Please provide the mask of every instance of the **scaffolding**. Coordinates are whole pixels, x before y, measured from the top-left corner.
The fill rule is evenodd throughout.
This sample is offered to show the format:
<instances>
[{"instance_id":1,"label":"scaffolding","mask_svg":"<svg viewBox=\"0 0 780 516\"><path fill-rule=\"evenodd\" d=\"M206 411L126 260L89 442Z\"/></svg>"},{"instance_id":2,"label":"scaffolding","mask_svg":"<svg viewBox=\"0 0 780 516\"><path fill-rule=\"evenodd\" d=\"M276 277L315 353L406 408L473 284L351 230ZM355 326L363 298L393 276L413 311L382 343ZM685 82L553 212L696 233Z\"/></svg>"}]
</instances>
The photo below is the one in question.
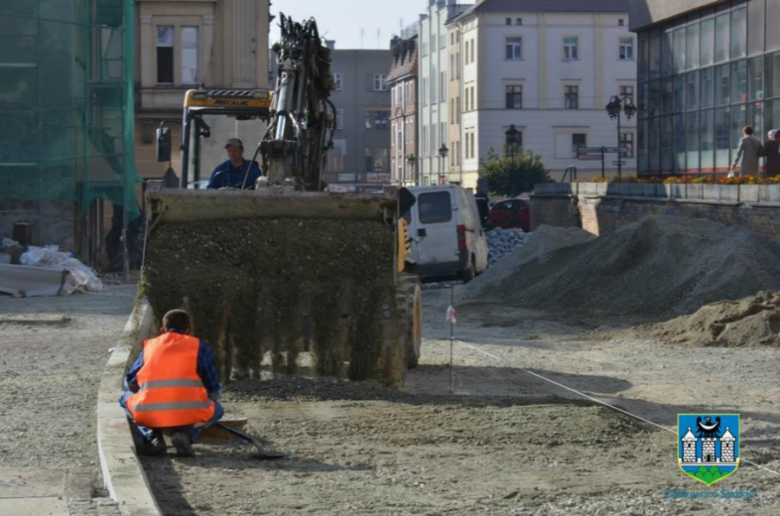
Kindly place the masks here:
<instances>
[{"instance_id":1,"label":"scaffolding","mask_svg":"<svg viewBox=\"0 0 780 516\"><path fill-rule=\"evenodd\" d=\"M135 185L140 181L134 163L133 23L134 17L133 0L1 0L0 5L0 139L0 211L7 229L8 218L25 218L38 223L36 234L41 243L61 243L92 263L105 244L104 222L113 207L115 221L125 228L140 214ZM61 242L46 241L56 237L53 231L68 233L68 226L61 218L72 220L72 233L60 236ZM61 227L52 229L51 218L60 219Z\"/></svg>"}]
</instances>

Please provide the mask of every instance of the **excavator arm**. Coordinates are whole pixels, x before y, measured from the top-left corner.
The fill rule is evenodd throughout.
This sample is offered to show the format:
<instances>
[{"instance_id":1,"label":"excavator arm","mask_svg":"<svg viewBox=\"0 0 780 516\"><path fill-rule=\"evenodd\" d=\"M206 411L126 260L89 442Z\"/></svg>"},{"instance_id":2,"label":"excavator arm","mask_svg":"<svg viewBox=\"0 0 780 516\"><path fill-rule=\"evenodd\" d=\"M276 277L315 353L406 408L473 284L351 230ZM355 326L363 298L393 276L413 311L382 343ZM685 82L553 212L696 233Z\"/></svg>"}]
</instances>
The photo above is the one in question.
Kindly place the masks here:
<instances>
[{"instance_id":1,"label":"excavator arm","mask_svg":"<svg viewBox=\"0 0 780 516\"><path fill-rule=\"evenodd\" d=\"M267 181L269 186L292 186L298 191L321 191L324 186L322 176L326 161L326 153L332 146L332 135L335 128L335 109L329 99L333 86L330 70L330 51L321 41L316 22L312 19L300 24L282 14L280 18L281 40L273 46L277 59L278 74L273 98L269 128L259 145Z\"/></svg>"}]
</instances>

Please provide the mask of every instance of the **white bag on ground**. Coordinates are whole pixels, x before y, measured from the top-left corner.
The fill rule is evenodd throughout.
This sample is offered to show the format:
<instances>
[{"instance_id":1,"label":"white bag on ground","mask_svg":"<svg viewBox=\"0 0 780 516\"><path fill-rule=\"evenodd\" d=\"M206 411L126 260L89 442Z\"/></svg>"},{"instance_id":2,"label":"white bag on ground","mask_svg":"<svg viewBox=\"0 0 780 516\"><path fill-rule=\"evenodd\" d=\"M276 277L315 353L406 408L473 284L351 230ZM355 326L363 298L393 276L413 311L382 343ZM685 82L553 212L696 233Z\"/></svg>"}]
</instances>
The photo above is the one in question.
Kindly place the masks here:
<instances>
[{"instance_id":1,"label":"white bag on ground","mask_svg":"<svg viewBox=\"0 0 780 516\"><path fill-rule=\"evenodd\" d=\"M20 260L23 265L36 266L52 266L63 267L70 273L66 281L65 289L69 295L73 290L80 289L89 292L99 292L103 289L103 284L94 271L75 258L67 253L60 252L58 246L54 245L50 245L42 247L30 246L27 251L21 255Z\"/></svg>"}]
</instances>

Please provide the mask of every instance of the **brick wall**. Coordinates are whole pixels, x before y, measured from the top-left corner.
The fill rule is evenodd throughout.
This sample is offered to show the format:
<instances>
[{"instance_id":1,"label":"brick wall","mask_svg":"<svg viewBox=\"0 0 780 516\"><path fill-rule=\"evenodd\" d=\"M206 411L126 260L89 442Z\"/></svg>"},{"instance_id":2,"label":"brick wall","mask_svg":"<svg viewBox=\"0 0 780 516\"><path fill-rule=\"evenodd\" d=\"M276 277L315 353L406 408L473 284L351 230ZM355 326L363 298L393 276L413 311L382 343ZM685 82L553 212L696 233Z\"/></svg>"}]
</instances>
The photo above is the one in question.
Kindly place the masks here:
<instances>
[{"instance_id":1,"label":"brick wall","mask_svg":"<svg viewBox=\"0 0 780 516\"><path fill-rule=\"evenodd\" d=\"M580 184L569 186L571 192L567 195L561 191L562 185L552 185L548 188L537 187L531 202L531 219L532 229L544 224L564 227L577 226L597 235L608 234L623 225L637 221L647 215L662 215L689 218L704 218L728 225L742 226L780 245L780 188L776 185L746 186L692 185L632 185Z\"/></svg>"}]
</instances>

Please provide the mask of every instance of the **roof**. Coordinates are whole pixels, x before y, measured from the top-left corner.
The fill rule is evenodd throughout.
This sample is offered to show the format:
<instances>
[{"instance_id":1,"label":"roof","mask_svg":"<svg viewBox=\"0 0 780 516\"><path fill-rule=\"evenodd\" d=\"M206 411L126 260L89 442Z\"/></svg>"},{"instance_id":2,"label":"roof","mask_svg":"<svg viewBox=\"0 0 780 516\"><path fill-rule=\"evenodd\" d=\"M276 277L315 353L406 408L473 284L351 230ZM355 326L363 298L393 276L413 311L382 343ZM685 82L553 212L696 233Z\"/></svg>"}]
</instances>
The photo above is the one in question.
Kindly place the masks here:
<instances>
[{"instance_id":1,"label":"roof","mask_svg":"<svg viewBox=\"0 0 780 516\"><path fill-rule=\"evenodd\" d=\"M682 439L684 441L694 440L695 442L696 438L695 436L692 432L691 427L688 427L687 433L686 433Z\"/></svg>"},{"instance_id":2,"label":"roof","mask_svg":"<svg viewBox=\"0 0 780 516\"><path fill-rule=\"evenodd\" d=\"M393 59L391 69L386 79L387 82L390 83L408 76L416 75L418 70L418 54L417 35L405 40L394 40Z\"/></svg>"},{"instance_id":3,"label":"roof","mask_svg":"<svg viewBox=\"0 0 780 516\"><path fill-rule=\"evenodd\" d=\"M519 12L526 13L530 12L549 13L627 13L629 0L481 0L466 11L465 15L479 14Z\"/></svg>"}]
</instances>

